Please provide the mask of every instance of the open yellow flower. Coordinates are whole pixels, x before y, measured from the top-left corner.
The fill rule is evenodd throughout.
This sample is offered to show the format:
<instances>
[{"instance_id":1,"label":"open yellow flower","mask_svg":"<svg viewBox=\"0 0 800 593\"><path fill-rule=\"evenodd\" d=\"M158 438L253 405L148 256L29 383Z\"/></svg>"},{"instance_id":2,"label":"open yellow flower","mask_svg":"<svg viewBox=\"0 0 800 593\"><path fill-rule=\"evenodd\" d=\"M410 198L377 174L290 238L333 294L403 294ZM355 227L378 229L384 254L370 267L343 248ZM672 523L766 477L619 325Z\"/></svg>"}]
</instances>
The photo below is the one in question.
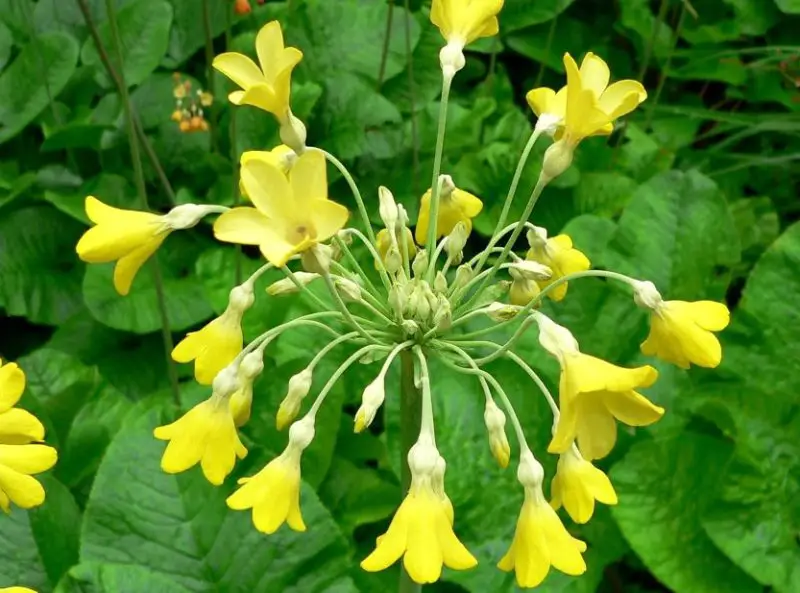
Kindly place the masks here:
<instances>
[{"instance_id":1,"label":"open yellow flower","mask_svg":"<svg viewBox=\"0 0 800 593\"><path fill-rule=\"evenodd\" d=\"M565 54L563 60L567 75L567 85L557 92L545 87L534 89L527 93L526 98L530 107L539 118L546 116L556 130L556 140L562 137L572 149L584 138L593 135L609 135L613 130L613 122L632 111L647 98L646 90L637 80L622 80L609 85L610 72L606 62L590 51L584 58L579 68L569 53Z\"/></svg>"},{"instance_id":2,"label":"open yellow flower","mask_svg":"<svg viewBox=\"0 0 800 593\"><path fill-rule=\"evenodd\" d=\"M40 444L0 444L0 509L7 513L10 511L10 504L13 503L23 509L28 509L42 504L45 499L45 491L41 484L31 476L49 470L57 462L57 454L54 448Z\"/></svg>"},{"instance_id":3,"label":"open yellow flower","mask_svg":"<svg viewBox=\"0 0 800 593\"><path fill-rule=\"evenodd\" d=\"M482 211L483 203L479 198L470 193L453 186L452 181L448 178L443 184L441 192L436 227L436 239L450 234L459 222L463 222L469 235L472 228L472 220ZM430 222L430 205L432 193L429 189L422 197L415 235L417 243L426 246L428 230Z\"/></svg>"},{"instance_id":4,"label":"open yellow flower","mask_svg":"<svg viewBox=\"0 0 800 593\"><path fill-rule=\"evenodd\" d=\"M161 470L171 474L183 472L200 462L205 478L214 485L220 485L233 469L237 457L242 460L247 454L247 450L239 439L229 403L230 398L214 394L210 398L197 405L176 421L168 425L157 427L154 431L154 435L157 439L169 441L161 461Z\"/></svg>"},{"instance_id":5,"label":"open yellow flower","mask_svg":"<svg viewBox=\"0 0 800 593\"><path fill-rule=\"evenodd\" d=\"M723 304L711 301L688 302L684 301L661 301L653 310L650 320L651 325L649 337L641 344L641 349L644 354L657 356L684 369L689 368L692 363L702 367L713 368L720 364L722 355L720 342L712 332L723 330L729 324L730 316L728 308Z\"/></svg>"},{"instance_id":6,"label":"open yellow flower","mask_svg":"<svg viewBox=\"0 0 800 593\"><path fill-rule=\"evenodd\" d=\"M102 263L117 261L114 272L114 286L121 295L127 295L137 272L146 261L159 247L171 231L172 227L164 216L147 212L119 209L106 205L92 196L87 196L85 203L86 214L95 226L86 231L77 244L76 250L81 260L90 263Z\"/></svg>"},{"instance_id":7,"label":"open yellow flower","mask_svg":"<svg viewBox=\"0 0 800 593\"><path fill-rule=\"evenodd\" d=\"M435 582L439 579L443 565L459 570L470 569L478 562L458 539L453 530L453 512L452 505L446 496L441 496L434 491L429 479L419 479L415 476L409 491L394 517L387 532L379 538L376 548L361 564L362 569L371 572L386 569L402 556L405 569L414 581L422 584Z\"/></svg>"},{"instance_id":8,"label":"open yellow flower","mask_svg":"<svg viewBox=\"0 0 800 593\"><path fill-rule=\"evenodd\" d=\"M221 241L258 246L269 262L276 266L282 266L292 257L331 237L344 227L348 217L347 208L327 199L327 180L324 155L316 151L307 151L296 160L287 178L278 167L262 160L250 160L241 166L241 177L248 196L255 207L235 208L224 213L215 221L214 228L215 236Z\"/></svg>"},{"instance_id":9,"label":"open yellow flower","mask_svg":"<svg viewBox=\"0 0 800 593\"><path fill-rule=\"evenodd\" d=\"M213 62L214 67L242 88L229 94L229 100L236 105L251 105L272 113L283 123L288 119L289 111L292 69L302 60L303 53L292 47L285 47L280 24L276 21L271 21L262 27L256 36L256 49L259 65L246 56L235 52L228 52L216 56Z\"/></svg>"},{"instance_id":10,"label":"open yellow flower","mask_svg":"<svg viewBox=\"0 0 800 593\"><path fill-rule=\"evenodd\" d=\"M576 351L562 353L559 391L561 412L554 435L548 448L550 453L566 453L576 439L581 453L585 458L592 460L604 457L611 451L616 441L617 433L615 419L631 426L646 426L660 419L664 412L663 408L655 405L634 389L652 385L659 374L652 366L644 366L631 369L621 368L597 358Z\"/></svg>"},{"instance_id":11,"label":"open yellow flower","mask_svg":"<svg viewBox=\"0 0 800 593\"><path fill-rule=\"evenodd\" d=\"M582 554L586 549L586 544L570 535L556 513L547 502L540 487L525 487L525 499L519 516L513 541L507 553L498 563L498 568L505 571L515 570L517 584L523 588L532 588L538 586L548 574L551 566L566 574L576 576L584 573L587 569Z\"/></svg>"},{"instance_id":12,"label":"open yellow flower","mask_svg":"<svg viewBox=\"0 0 800 593\"><path fill-rule=\"evenodd\" d=\"M492 36L497 34L499 30L497 15L503 7L504 0L433 0L430 16L431 21L440 31L447 42L458 42L462 47L479 38Z\"/></svg>"},{"instance_id":13,"label":"open yellow flower","mask_svg":"<svg viewBox=\"0 0 800 593\"><path fill-rule=\"evenodd\" d=\"M560 456L556 475L553 479L551 490L552 497L551 504L556 511L563 505L574 522L582 524L588 522L593 514L595 506L595 500L608 505L615 505L618 501L614 488L606 474L581 457L580 453L572 447Z\"/></svg>"},{"instance_id":14,"label":"open yellow flower","mask_svg":"<svg viewBox=\"0 0 800 593\"><path fill-rule=\"evenodd\" d=\"M534 232L528 235L531 240L531 247L526 256L528 260L534 261L549 267L553 273L549 278L538 281L540 288L544 288L559 279L570 274L587 270L592 266L589 260L581 251L574 248L570 236L563 234L548 239L543 228L540 232ZM546 294L554 301L560 301L565 297L568 287L568 283L562 283Z\"/></svg>"}]
</instances>

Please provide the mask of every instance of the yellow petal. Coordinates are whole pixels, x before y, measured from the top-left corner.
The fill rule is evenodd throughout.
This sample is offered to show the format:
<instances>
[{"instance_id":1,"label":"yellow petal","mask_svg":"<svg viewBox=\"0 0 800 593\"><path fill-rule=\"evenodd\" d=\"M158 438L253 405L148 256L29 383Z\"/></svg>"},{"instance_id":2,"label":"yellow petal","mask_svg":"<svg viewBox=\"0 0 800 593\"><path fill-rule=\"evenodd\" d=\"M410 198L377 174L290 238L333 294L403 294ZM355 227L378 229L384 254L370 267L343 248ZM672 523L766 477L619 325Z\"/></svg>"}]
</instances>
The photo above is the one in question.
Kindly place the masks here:
<instances>
[{"instance_id":1,"label":"yellow petal","mask_svg":"<svg viewBox=\"0 0 800 593\"><path fill-rule=\"evenodd\" d=\"M470 218L475 218L482 211L483 205L482 201L477 197L470 193L457 188L453 191L452 198L453 200L458 206L464 216Z\"/></svg>"},{"instance_id":2,"label":"yellow petal","mask_svg":"<svg viewBox=\"0 0 800 593\"><path fill-rule=\"evenodd\" d=\"M589 89L597 99L602 95L608 85L610 78L610 71L605 61L594 53L588 52L584 58L581 64L579 72L583 89Z\"/></svg>"},{"instance_id":3,"label":"yellow petal","mask_svg":"<svg viewBox=\"0 0 800 593\"><path fill-rule=\"evenodd\" d=\"M296 244L290 242L280 233L273 229L269 229L266 233L259 247L262 253L270 263L277 267L281 267L285 265L292 256L308 248L314 244L313 240L308 239Z\"/></svg>"},{"instance_id":4,"label":"yellow petal","mask_svg":"<svg viewBox=\"0 0 800 593\"><path fill-rule=\"evenodd\" d=\"M634 391L629 391L625 392L604 392L604 403L611 414L620 421L630 426L647 426L657 421L663 416L664 412L663 408L654 404L640 394Z\"/></svg>"},{"instance_id":5,"label":"yellow petal","mask_svg":"<svg viewBox=\"0 0 800 593\"><path fill-rule=\"evenodd\" d=\"M57 462L57 453L54 448L46 445L36 444L27 444L25 445L0 445L0 466L4 466L18 472L26 474L36 474L50 469Z\"/></svg>"},{"instance_id":6,"label":"yellow petal","mask_svg":"<svg viewBox=\"0 0 800 593\"><path fill-rule=\"evenodd\" d=\"M610 120L614 120L628 113L634 109L647 98L647 94L643 86L638 81L632 80L623 80L611 84L603 93L600 97L598 103L601 110L610 116Z\"/></svg>"},{"instance_id":7,"label":"yellow petal","mask_svg":"<svg viewBox=\"0 0 800 593\"><path fill-rule=\"evenodd\" d=\"M284 47L284 41L280 24L278 21L271 21L263 26L258 32L255 43L256 51L261 68L267 80L274 80L276 74L276 70L275 66L278 58L283 51Z\"/></svg>"},{"instance_id":8,"label":"yellow petal","mask_svg":"<svg viewBox=\"0 0 800 593\"><path fill-rule=\"evenodd\" d=\"M548 505L540 505L540 524L549 550L551 566L566 574L576 576L583 574L586 570L586 565L580 553L586 549L584 543L572 537L567 531L555 512Z\"/></svg>"},{"instance_id":9,"label":"yellow petal","mask_svg":"<svg viewBox=\"0 0 800 593\"><path fill-rule=\"evenodd\" d=\"M546 87L541 87L529 91L526 95L526 101L535 114L535 115L540 116L545 113L550 114L552 113L552 107L555 102L556 91Z\"/></svg>"},{"instance_id":10,"label":"yellow petal","mask_svg":"<svg viewBox=\"0 0 800 593\"><path fill-rule=\"evenodd\" d=\"M21 396L25 388L26 381L25 374L16 363L11 363L3 365L0 361L0 412L7 411L17 403Z\"/></svg>"},{"instance_id":11,"label":"yellow petal","mask_svg":"<svg viewBox=\"0 0 800 593\"><path fill-rule=\"evenodd\" d=\"M32 441L41 441L44 437L45 431L41 422L34 416L25 410L17 408L13 408L4 412L0 413L0 444L15 444L20 445L29 443Z\"/></svg>"},{"instance_id":12,"label":"yellow petal","mask_svg":"<svg viewBox=\"0 0 800 593\"><path fill-rule=\"evenodd\" d=\"M374 551L362 561L360 565L363 570L370 572L374 572L386 569L397 561L403 554L407 546L408 518L402 506L395 515L386 534L380 538Z\"/></svg>"},{"instance_id":13,"label":"yellow petal","mask_svg":"<svg viewBox=\"0 0 800 593\"><path fill-rule=\"evenodd\" d=\"M275 115L279 120L285 118L288 107L288 103L284 97L285 92L279 95L274 86L264 83L251 86L239 97L239 104L250 105L262 109Z\"/></svg>"},{"instance_id":14,"label":"yellow petal","mask_svg":"<svg viewBox=\"0 0 800 593\"><path fill-rule=\"evenodd\" d=\"M307 212L311 210L311 205L320 200L327 200L328 194L328 188L325 156L319 151L306 151L295 162L289 174L289 178L294 201L294 206L302 212Z\"/></svg>"},{"instance_id":15,"label":"yellow petal","mask_svg":"<svg viewBox=\"0 0 800 593\"><path fill-rule=\"evenodd\" d=\"M419 210L417 223L415 231L415 237L417 244L426 245L429 225L431 190L427 190L422 196Z\"/></svg>"},{"instance_id":16,"label":"yellow petal","mask_svg":"<svg viewBox=\"0 0 800 593\"><path fill-rule=\"evenodd\" d=\"M608 455L616 444L617 434L617 429L614 417L607 409L600 393L596 393L577 396L575 406L577 419L575 436L581 453L588 460L600 459Z\"/></svg>"},{"instance_id":17,"label":"yellow petal","mask_svg":"<svg viewBox=\"0 0 800 593\"><path fill-rule=\"evenodd\" d=\"M218 373L224 368L241 352L243 345L243 337L240 323L241 319L238 314L227 311L198 331L189 333L172 351L172 358L177 362L185 363L195 360L195 377L200 384L210 385Z\"/></svg>"},{"instance_id":18,"label":"yellow petal","mask_svg":"<svg viewBox=\"0 0 800 593\"><path fill-rule=\"evenodd\" d=\"M309 210L308 214L311 216L311 225L314 229L316 233L316 241L320 242L325 241L340 231L345 225L348 219L349 215L347 208L337 203L327 200L315 200L308 205Z\"/></svg>"},{"instance_id":19,"label":"yellow petal","mask_svg":"<svg viewBox=\"0 0 800 593\"><path fill-rule=\"evenodd\" d=\"M228 52L217 55L214 59L212 65L216 69L229 78L236 84L246 90L257 84L264 83L264 75L257 65L249 58L245 55L233 52Z\"/></svg>"},{"instance_id":20,"label":"yellow petal","mask_svg":"<svg viewBox=\"0 0 800 593\"><path fill-rule=\"evenodd\" d=\"M166 237L168 233L164 233L153 238L138 248L118 260L114 270L114 276L113 280L115 288L120 295L124 296L129 293L134 278L140 268L146 261L160 246Z\"/></svg>"},{"instance_id":21,"label":"yellow petal","mask_svg":"<svg viewBox=\"0 0 800 593\"><path fill-rule=\"evenodd\" d=\"M43 503L45 498L45 492L42 486L35 478L18 472L0 463L0 492L9 500L21 508L28 509L39 505ZM7 503L2 506L7 510Z\"/></svg>"},{"instance_id":22,"label":"yellow petal","mask_svg":"<svg viewBox=\"0 0 800 593\"><path fill-rule=\"evenodd\" d=\"M213 226L215 238L221 241L249 245L259 245L264 239L265 235L271 231L271 225L268 218L257 209L248 207L239 207L226 211L219 216Z\"/></svg>"},{"instance_id":23,"label":"yellow petal","mask_svg":"<svg viewBox=\"0 0 800 593\"><path fill-rule=\"evenodd\" d=\"M262 160L250 160L241 165L241 178L250 199L257 209L267 217L271 219L279 219L285 217L290 213L294 200L289 181L278 167Z\"/></svg>"}]
</instances>

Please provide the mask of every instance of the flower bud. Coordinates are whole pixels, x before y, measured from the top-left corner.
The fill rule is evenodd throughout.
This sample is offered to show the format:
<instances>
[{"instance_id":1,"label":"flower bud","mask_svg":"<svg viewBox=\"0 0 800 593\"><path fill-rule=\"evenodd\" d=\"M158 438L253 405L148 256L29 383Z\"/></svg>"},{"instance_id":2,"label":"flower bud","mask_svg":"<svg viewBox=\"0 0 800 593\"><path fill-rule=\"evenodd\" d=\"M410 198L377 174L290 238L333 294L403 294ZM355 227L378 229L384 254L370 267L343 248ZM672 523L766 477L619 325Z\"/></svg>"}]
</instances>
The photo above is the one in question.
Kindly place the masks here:
<instances>
[{"instance_id":1,"label":"flower bud","mask_svg":"<svg viewBox=\"0 0 800 593\"><path fill-rule=\"evenodd\" d=\"M474 275L472 268L469 264L463 264L457 268L452 286L452 290L460 289L467 285Z\"/></svg>"},{"instance_id":2,"label":"flower bud","mask_svg":"<svg viewBox=\"0 0 800 593\"><path fill-rule=\"evenodd\" d=\"M403 263L402 257L397 246L392 244L388 249L384 258L384 263L386 271L391 274L396 274L401 270Z\"/></svg>"},{"instance_id":3,"label":"flower bud","mask_svg":"<svg viewBox=\"0 0 800 593\"><path fill-rule=\"evenodd\" d=\"M434 281L433 287L435 292L440 293L447 293L448 284L446 276L445 276L440 269L436 274Z\"/></svg>"},{"instance_id":4,"label":"flower bud","mask_svg":"<svg viewBox=\"0 0 800 593\"><path fill-rule=\"evenodd\" d=\"M574 337L569 330L562 326L557 324L545 315L537 311L532 313L539 327L539 342L543 348L560 360L567 354L579 352L578 344Z\"/></svg>"},{"instance_id":5,"label":"flower bud","mask_svg":"<svg viewBox=\"0 0 800 593\"><path fill-rule=\"evenodd\" d=\"M520 454L520 460L517 475L518 479L523 486L527 488L541 488L544 478L544 470L540 463L535 458L529 449L526 446Z\"/></svg>"},{"instance_id":6,"label":"flower bud","mask_svg":"<svg viewBox=\"0 0 800 593\"><path fill-rule=\"evenodd\" d=\"M436 468L440 455L429 435L421 433L419 438L409 451L407 457L408 463L412 476L432 476Z\"/></svg>"},{"instance_id":7,"label":"flower bud","mask_svg":"<svg viewBox=\"0 0 800 593\"><path fill-rule=\"evenodd\" d=\"M420 249L417 253L412 265L412 269L416 278L422 278L425 274L427 270L428 264L428 255L426 249Z\"/></svg>"},{"instance_id":8,"label":"flower bud","mask_svg":"<svg viewBox=\"0 0 800 593\"><path fill-rule=\"evenodd\" d=\"M344 278L338 277L334 281L335 288L344 301L349 302L359 302L363 301L361 288L355 281Z\"/></svg>"},{"instance_id":9,"label":"flower bud","mask_svg":"<svg viewBox=\"0 0 800 593\"><path fill-rule=\"evenodd\" d=\"M445 245L445 250L448 256L449 261L457 264L461 262L463 258L463 252L469 233L466 226L463 221L459 221L447 237Z\"/></svg>"},{"instance_id":10,"label":"flower bud","mask_svg":"<svg viewBox=\"0 0 800 593\"><path fill-rule=\"evenodd\" d=\"M330 264L332 258L333 252L332 248L328 245L318 243L303 252L301 259L304 269L309 272L324 275L329 272Z\"/></svg>"},{"instance_id":11,"label":"flower bud","mask_svg":"<svg viewBox=\"0 0 800 593\"><path fill-rule=\"evenodd\" d=\"M410 319L405 319L401 324L401 326L406 335L409 336L414 335L419 332L420 328L418 323Z\"/></svg>"},{"instance_id":12,"label":"flower bud","mask_svg":"<svg viewBox=\"0 0 800 593\"><path fill-rule=\"evenodd\" d=\"M382 404L385 398L385 375L381 372L365 389L362 396L362 402L356 414L354 431L359 434L372 423L377 411Z\"/></svg>"},{"instance_id":13,"label":"flower bud","mask_svg":"<svg viewBox=\"0 0 800 593\"><path fill-rule=\"evenodd\" d=\"M547 266L534 261L526 260L520 260L510 265L509 272L515 279L538 280L547 280L552 276L552 272L551 268Z\"/></svg>"},{"instance_id":14,"label":"flower bud","mask_svg":"<svg viewBox=\"0 0 800 593\"><path fill-rule=\"evenodd\" d=\"M543 248L546 244L548 236L547 230L543 227L533 226L533 228L529 229L526 234L527 241L532 249L538 249Z\"/></svg>"},{"instance_id":15,"label":"flower bud","mask_svg":"<svg viewBox=\"0 0 800 593\"><path fill-rule=\"evenodd\" d=\"M574 148L562 139L551 145L545 152L540 178L546 183L557 177L567 170L572 163Z\"/></svg>"},{"instance_id":16,"label":"flower bud","mask_svg":"<svg viewBox=\"0 0 800 593\"><path fill-rule=\"evenodd\" d=\"M393 232L397 225L399 217L397 205L390 190L383 186L378 187L379 199L379 214L388 231Z\"/></svg>"},{"instance_id":17,"label":"flower bud","mask_svg":"<svg viewBox=\"0 0 800 593\"><path fill-rule=\"evenodd\" d=\"M404 227L408 225L409 219L408 215L406 210L402 204L397 204L398 216L398 225L399 225ZM413 240L412 243L413 246Z\"/></svg>"},{"instance_id":18,"label":"flower bud","mask_svg":"<svg viewBox=\"0 0 800 593\"><path fill-rule=\"evenodd\" d=\"M337 241L331 241L331 247L332 251L331 256L334 261L340 261L344 254L341 246L340 248L340 242L346 246L349 247L353 242L352 234L346 229L341 229L336 235Z\"/></svg>"},{"instance_id":19,"label":"flower bud","mask_svg":"<svg viewBox=\"0 0 800 593\"><path fill-rule=\"evenodd\" d=\"M406 309L408 301L408 296L406 292L406 288L404 285L394 284L390 287L388 294L388 303L398 318L403 316L403 313Z\"/></svg>"},{"instance_id":20,"label":"flower bud","mask_svg":"<svg viewBox=\"0 0 800 593\"><path fill-rule=\"evenodd\" d=\"M452 324L452 312L449 300L444 295L440 294L437 297L436 307L434 308L433 321L432 319L433 324L437 329L442 330L448 329Z\"/></svg>"},{"instance_id":21,"label":"flower bud","mask_svg":"<svg viewBox=\"0 0 800 593\"><path fill-rule=\"evenodd\" d=\"M427 297L427 292L424 287L428 285L423 280L423 283L417 285L409 298L409 308L414 318L424 323L429 317L431 313L431 308L430 303Z\"/></svg>"},{"instance_id":22,"label":"flower bud","mask_svg":"<svg viewBox=\"0 0 800 593\"><path fill-rule=\"evenodd\" d=\"M636 281L632 284L634 291L634 302L640 307L655 310L664 302L662 296L653 283L649 281Z\"/></svg>"},{"instance_id":23,"label":"flower bud","mask_svg":"<svg viewBox=\"0 0 800 593\"><path fill-rule=\"evenodd\" d=\"M300 450L304 450L311 442L315 435L314 419L311 417L306 417L301 420L292 424L289 431L289 445L297 448Z\"/></svg>"},{"instance_id":24,"label":"flower bud","mask_svg":"<svg viewBox=\"0 0 800 593\"><path fill-rule=\"evenodd\" d=\"M286 395L280 405L276 417L276 426L278 430L282 430L286 426L296 417L299 411L303 400L307 395L310 390L312 384L313 372L312 368L307 368L291 377L288 383L288 390Z\"/></svg>"},{"instance_id":25,"label":"flower bud","mask_svg":"<svg viewBox=\"0 0 800 593\"><path fill-rule=\"evenodd\" d=\"M484 414L484 419L489 437L491 451L498 464L503 468L507 467L510 460L510 446L504 429L506 421L505 415L492 399L487 399Z\"/></svg>"},{"instance_id":26,"label":"flower bud","mask_svg":"<svg viewBox=\"0 0 800 593\"><path fill-rule=\"evenodd\" d=\"M253 305L255 298L252 283L247 282L235 287L230 291L228 308L239 314L243 313Z\"/></svg>"},{"instance_id":27,"label":"flower bud","mask_svg":"<svg viewBox=\"0 0 800 593\"><path fill-rule=\"evenodd\" d=\"M296 293L300 290L292 280L293 279L287 277L275 282L266 288L267 293L272 296L277 296ZM300 271L294 273L295 279L304 287L314 280L320 277L320 274Z\"/></svg>"},{"instance_id":28,"label":"flower bud","mask_svg":"<svg viewBox=\"0 0 800 593\"><path fill-rule=\"evenodd\" d=\"M305 151L306 146L305 144L307 135L305 126L302 121L289 111L287 116L284 120L280 122L280 128L279 133L281 141L299 155Z\"/></svg>"},{"instance_id":29,"label":"flower bud","mask_svg":"<svg viewBox=\"0 0 800 593\"><path fill-rule=\"evenodd\" d=\"M509 293L509 299L512 304L523 307L539 296L541 291L539 286L535 281L527 279L522 276L512 281Z\"/></svg>"},{"instance_id":30,"label":"flower bud","mask_svg":"<svg viewBox=\"0 0 800 593\"><path fill-rule=\"evenodd\" d=\"M230 411L234 419L234 423L237 428L242 426L248 422L251 414L251 410L253 394L253 384L255 379L262 372L264 367L263 358L263 349L259 347L245 356L242 361L239 367L238 376L240 387L231 397L229 404Z\"/></svg>"},{"instance_id":31,"label":"flower bud","mask_svg":"<svg viewBox=\"0 0 800 593\"><path fill-rule=\"evenodd\" d=\"M192 204L191 203L177 206L171 209L162 219L172 230L184 230L196 226L203 217L212 212L219 211L214 207L204 205Z\"/></svg>"},{"instance_id":32,"label":"flower bud","mask_svg":"<svg viewBox=\"0 0 800 593\"><path fill-rule=\"evenodd\" d=\"M493 302L482 310L494 321L499 322L507 321L514 318L522 308L519 306L506 304L498 302Z\"/></svg>"},{"instance_id":33,"label":"flower bud","mask_svg":"<svg viewBox=\"0 0 800 593\"><path fill-rule=\"evenodd\" d=\"M439 176L440 192L440 197L447 197L451 195L456 188L452 178L450 175L443 174Z\"/></svg>"}]
</instances>

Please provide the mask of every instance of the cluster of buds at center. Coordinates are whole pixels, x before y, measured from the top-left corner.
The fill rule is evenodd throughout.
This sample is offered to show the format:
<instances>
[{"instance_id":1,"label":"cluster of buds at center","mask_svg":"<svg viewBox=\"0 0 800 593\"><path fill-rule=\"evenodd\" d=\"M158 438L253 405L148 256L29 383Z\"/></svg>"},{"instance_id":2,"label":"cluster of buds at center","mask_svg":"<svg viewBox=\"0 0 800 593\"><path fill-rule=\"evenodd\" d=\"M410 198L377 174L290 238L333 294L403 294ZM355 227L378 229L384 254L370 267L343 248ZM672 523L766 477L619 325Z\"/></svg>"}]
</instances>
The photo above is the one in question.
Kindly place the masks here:
<instances>
[{"instance_id":1,"label":"cluster of buds at center","mask_svg":"<svg viewBox=\"0 0 800 593\"><path fill-rule=\"evenodd\" d=\"M204 131L209 131L209 126L204 114L204 108L210 107L213 103L213 96L208 92L198 88L192 93L192 84L190 80L184 78L177 71L173 75L174 86L173 91L173 96L175 100L175 108L170 118L177 123L180 131L186 133Z\"/></svg>"},{"instance_id":2,"label":"cluster of buds at center","mask_svg":"<svg viewBox=\"0 0 800 593\"><path fill-rule=\"evenodd\" d=\"M442 55L442 103L431 187L421 197L407 196L398 203L388 188L381 187L377 196L362 196L349 170L332 154L306 143L306 127L290 109L291 76L303 53L285 45L279 23L267 23L255 38L259 64L238 53L218 55L213 65L240 87L228 96L232 104L253 106L275 116L284 146L242 154L239 173L248 207L181 206L183 211L161 215L117 210L87 198L87 216L98 225L87 232L77 247L82 258L94 262L117 261L120 292L127 292L136 271L173 230L193 226L203 214L220 214L212 226L217 240L256 247L267 262L232 293L227 311L175 347L174 359L194 363L198 381L211 385L210 396L175 422L155 430L156 437L169 441L161 465L166 472L182 472L198 463L211 483L221 484L246 452L237 432L248 422L254 382L265 365L264 354L283 333L303 326L328 339L289 380L285 397L275 414L277 429L289 429L287 448L257 474L243 480L227 502L232 510L252 509L254 526L269 534L285 523L297 532L307 529L300 512L301 459L314 437L317 412L352 364L377 365L375 378L367 384L353 424L356 432L365 431L382 411L386 398L400 396L397 389L387 389L386 376L399 360L406 389L419 393L421 424L418 440L408 453L411 482L406 497L374 551L361 564L368 571L381 570L401 559L411 579L424 584L438 580L444 565L461 571L478 562L457 537L453 505L445 492L445 453L437 449L433 399L445 397L441 375L452 372L469 376L485 396L484 420L488 449L503 469L517 459L517 476L525 496L512 542L497 566L514 571L520 587L535 587L552 567L573 576L585 572L584 543L571 537L556 510L562 506L575 522L589 521L596 502L617 503L612 484L592 462L608 455L615 445L618 423L639 427L655 423L665 411L637 391L651 386L658 376L654 367L621 368L583 352L569 330L538 310L544 297L560 302L574 281L594 275L621 282L634 295L630 303L649 312L650 333L641 350L681 366L717 366L722 354L714 333L728 324L727 308L714 302L665 301L652 283L604 270L590 270L590 262L566 234L552 236L527 220L547 185L570 165L575 148L587 137L611 133L614 120L635 108L647 95L635 80L609 84L608 65L592 53L579 66L566 54L567 85L562 90L533 89L526 98L540 120L531 132L495 228L482 251L465 254L474 219L482 212L483 202L440 170L450 84L464 62L462 48L475 39L496 34L501 0L433 0L430 18L447 40ZM545 398L553 414L553 435L546 452L559 456L558 470L551 483L551 501L545 499L545 472L534 456L501 375L492 373L492 361L508 360L530 378L529 390ZM259 292L254 287L265 271L281 270L285 277L266 288L270 299L302 294L317 310L271 328L245 346L240 325ZM560 364L559 394L556 399L536 371L514 350L526 332L537 332L540 346ZM517 220L505 225L534 142L548 134L554 137ZM352 190L362 224L348 227L350 212L328 196L327 166L337 168ZM317 382L319 362L338 348L350 353L333 373ZM419 214L413 230L404 203L419 199ZM530 248L520 255L513 251L524 232ZM374 229L369 215L377 210L384 228ZM515 384L514 398L533 397ZM516 443L508 442L507 425L512 428Z\"/></svg>"}]
</instances>

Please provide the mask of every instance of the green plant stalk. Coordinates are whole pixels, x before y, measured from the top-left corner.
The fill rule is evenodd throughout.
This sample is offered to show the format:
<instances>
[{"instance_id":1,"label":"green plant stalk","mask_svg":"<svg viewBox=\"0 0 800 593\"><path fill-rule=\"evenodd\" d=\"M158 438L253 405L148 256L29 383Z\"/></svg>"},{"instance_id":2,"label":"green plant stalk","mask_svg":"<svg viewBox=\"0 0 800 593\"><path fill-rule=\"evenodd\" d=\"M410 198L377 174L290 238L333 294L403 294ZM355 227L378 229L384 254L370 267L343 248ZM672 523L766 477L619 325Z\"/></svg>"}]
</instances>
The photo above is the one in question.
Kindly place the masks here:
<instances>
[{"instance_id":1,"label":"green plant stalk","mask_svg":"<svg viewBox=\"0 0 800 593\"><path fill-rule=\"evenodd\" d=\"M377 86L376 90L379 92L384 81L389 47L391 38L394 4L394 0L389 0L387 10L387 15L384 33L384 36L377 80Z\"/></svg>"},{"instance_id":2,"label":"green plant stalk","mask_svg":"<svg viewBox=\"0 0 800 593\"><path fill-rule=\"evenodd\" d=\"M412 18L412 14L409 0L404 0L404 33L405 47L407 59L408 82L410 109L411 143L412 141L412 190L416 196L418 194L417 181L419 166L419 154L416 109L416 86L415 82L413 53L411 45L411 29L410 22Z\"/></svg>"},{"instance_id":3,"label":"green plant stalk","mask_svg":"<svg viewBox=\"0 0 800 593\"><path fill-rule=\"evenodd\" d=\"M137 128L130 99L124 77L122 53L114 0L106 0L106 4L113 46L120 69L119 74L119 82L120 94L126 116L131 156L134 172L134 177L141 205L144 210L149 209L137 132ZM160 267L155 256L151 261L151 265L158 304L168 375L176 405L180 405L180 394L176 369L170 354L174 348L166 306L163 282ZM94 29L93 36L99 52L106 52L99 37ZM90 14L84 0L79 0L85 10L84 15ZM86 23L93 27L93 23L88 19Z\"/></svg>"},{"instance_id":4,"label":"green plant stalk","mask_svg":"<svg viewBox=\"0 0 800 593\"><path fill-rule=\"evenodd\" d=\"M401 480L402 496L404 497L408 491L411 483L411 475L407 459L409 450L416 443L420 432L422 408L422 397L421 392L414 384L414 357L411 351L406 350L400 353L401 368L400 381L400 421L401 455ZM421 586L412 580L401 565L401 575L398 589L399 593L417 593L421 592Z\"/></svg>"},{"instance_id":5,"label":"green plant stalk","mask_svg":"<svg viewBox=\"0 0 800 593\"><path fill-rule=\"evenodd\" d=\"M687 9L684 2L681 6L680 14L673 38L672 44L661 74L653 99L649 106L644 127L644 130L648 130L651 124L654 113L658 105L663 89L670 74L670 70L675 50L681 35Z\"/></svg>"},{"instance_id":6,"label":"green plant stalk","mask_svg":"<svg viewBox=\"0 0 800 593\"><path fill-rule=\"evenodd\" d=\"M435 244L437 233L439 205L441 190L439 179L446 126L449 95L453 77L443 76L441 99L438 122L437 136L434 157L431 186L431 196L429 210L429 225L425 247L431 250ZM432 270L434 266L433 259L430 260L426 276L430 276Z\"/></svg>"}]
</instances>

